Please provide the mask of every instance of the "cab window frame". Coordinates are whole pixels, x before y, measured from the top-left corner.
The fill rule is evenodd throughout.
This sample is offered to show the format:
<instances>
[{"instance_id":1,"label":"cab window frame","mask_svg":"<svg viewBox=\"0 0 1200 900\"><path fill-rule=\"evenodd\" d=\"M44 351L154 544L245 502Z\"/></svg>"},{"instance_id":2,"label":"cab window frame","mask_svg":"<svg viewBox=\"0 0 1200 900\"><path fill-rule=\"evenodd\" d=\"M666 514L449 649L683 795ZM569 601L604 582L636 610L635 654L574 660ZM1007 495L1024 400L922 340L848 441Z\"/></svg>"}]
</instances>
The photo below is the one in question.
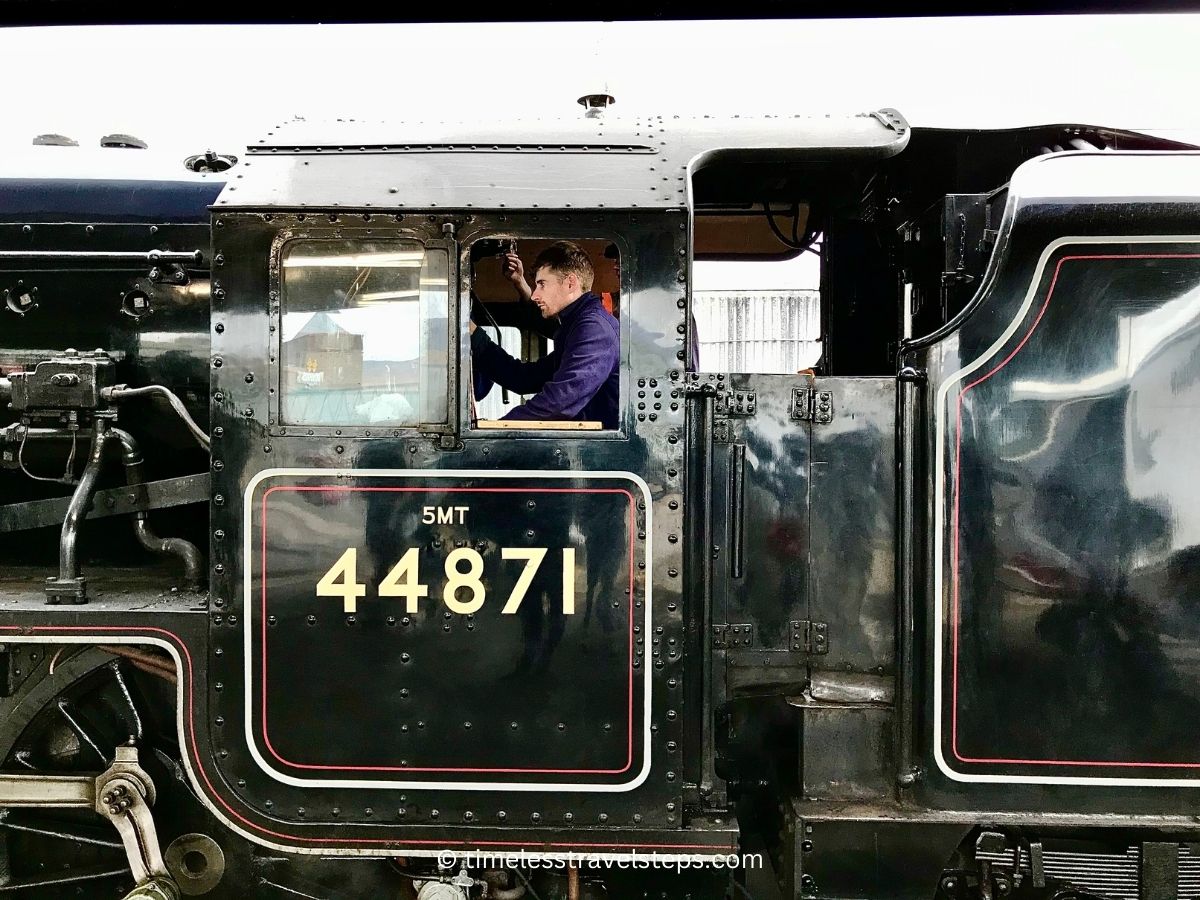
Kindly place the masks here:
<instances>
[{"instance_id":1,"label":"cab window frame","mask_svg":"<svg viewBox=\"0 0 1200 900\"><path fill-rule=\"evenodd\" d=\"M269 267L268 317L270 322L268 380L271 390L268 399L268 430L271 435L323 438L333 437L358 439L391 438L421 434L448 435L456 433L458 427L459 405L455 393L458 380L458 336L454 327L456 319L456 295L453 288L458 278L457 243L432 230L397 226L341 226L331 221L281 229L272 240ZM342 243L358 240L365 243L410 242L420 244L424 250L440 250L446 254L447 274L446 297L446 363L440 388L430 385L431 392L441 390L447 397L445 421L440 422L399 424L351 422L339 425L284 421L284 388L283 317L287 311L283 277L283 263L287 246L300 242L319 242Z\"/></svg>"}]
</instances>

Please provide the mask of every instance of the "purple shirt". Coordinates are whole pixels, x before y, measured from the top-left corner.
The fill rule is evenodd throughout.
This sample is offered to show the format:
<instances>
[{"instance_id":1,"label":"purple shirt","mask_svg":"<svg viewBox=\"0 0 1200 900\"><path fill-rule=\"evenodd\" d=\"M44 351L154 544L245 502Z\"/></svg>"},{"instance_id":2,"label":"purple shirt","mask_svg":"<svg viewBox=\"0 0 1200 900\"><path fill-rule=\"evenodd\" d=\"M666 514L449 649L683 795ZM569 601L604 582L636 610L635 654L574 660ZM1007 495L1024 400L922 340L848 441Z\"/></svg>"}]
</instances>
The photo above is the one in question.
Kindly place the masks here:
<instances>
[{"instance_id":1,"label":"purple shirt","mask_svg":"<svg viewBox=\"0 0 1200 900\"><path fill-rule=\"evenodd\" d=\"M503 418L511 420L577 420L600 421L606 429L617 429L620 374L619 323L604 308L598 296L588 291L559 314L560 327L555 337L555 349L545 357L532 362L523 362L514 358L494 343L482 328L477 327L471 338L477 400L487 395L492 381L520 394L537 393L530 400L508 412Z\"/></svg>"}]
</instances>

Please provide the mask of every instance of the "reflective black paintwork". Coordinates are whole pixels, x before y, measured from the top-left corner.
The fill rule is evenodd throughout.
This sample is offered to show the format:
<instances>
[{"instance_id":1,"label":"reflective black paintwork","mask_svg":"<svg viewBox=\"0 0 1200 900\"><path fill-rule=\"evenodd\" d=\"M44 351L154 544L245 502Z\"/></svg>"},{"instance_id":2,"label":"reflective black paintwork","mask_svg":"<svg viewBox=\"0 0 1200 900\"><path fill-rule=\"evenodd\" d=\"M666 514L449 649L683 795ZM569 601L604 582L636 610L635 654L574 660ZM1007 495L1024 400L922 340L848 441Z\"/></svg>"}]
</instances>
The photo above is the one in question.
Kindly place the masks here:
<instances>
[{"instance_id":1,"label":"reflective black paintwork","mask_svg":"<svg viewBox=\"0 0 1200 900\"><path fill-rule=\"evenodd\" d=\"M240 686L247 680L241 631L246 615L242 576L246 569L243 493L255 477L269 469L434 471L445 477L464 471L555 473L584 488L590 473L624 473L647 484L650 501L638 497L636 542L645 542L635 558L633 664L635 691L650 681L649 775L620 790L575 790L404 788L404 818L382 821L363 811L396 807L396 790L360 785L314 787L273 777L253 755L242 728L213 733L228 752L215 761L226 774L222 796L258 828L277 831L288 841L335 842L385 831L394 842L436 839L474 821L476 840L502 836L531 845L598 847L617 841L647 849L671 832L680 850L728 843L735 821L692 817L683 828L683 739L687 717L697 714L682 702L684 688L699 672L699 656L683 632L683 509L682 282L687 243L686 217L679 213L556 216L550 223L537 214L485 215L461 213L355 219L352 226L375 234L443 242L449 224L457 246L449 348L450 422L425 428L307 427L272 422L275 382L269 358L278 352L271 249L281 231L336 230L341 222L309 223L295 215L217 214L214 281L227 291L228 302L214 315L213 422L225 430L213 448L213 525L224 537L211 543L214 598L209 663L212 680ZM469 247L476 239L510 234L569 238L608 237L636 264L623 267L621 335L624 378L620 430L596 433L472 432L458 337L466 332ZM516 689L530 695L523 711L502 700L527 638L491 616L445 620L452 630L422 628L421 651L379 645L356 657L347 651L345 616L323 616L313 628L327 636L290 660L327 673L329 701L393 708L406 685L432 739L420 735L413 715L407 740L453 761L483 760L517 733L538 736L526 753L549 753L560 739L568 742L565 758L602 752L608 738L581 747L576 736L610 705L614 671L628 678L629 658L610 659L599 608L628 612L627 594L588 578L600 605L585 634L582 616L569 623L537 663L543 679L519 674ZM467 545L524 545L527 530L548 534L549 546L580 545L580 561L603 558L613 534L589 542L589 529L607 520L586 501L562 500L557 519L530 514L524 498L508 507L498 503L451 538ZM319 724L304 721L311 701L298 692L288 721L344 736L342 747L321 751L343 756L395 753L380 735L361 736L340 713ZM358 520L309 514L291 518L298 548L346 531L386 540L363 508ZM232 723L246 718L242 690L210 694L208 713ZM330 561L311 557L297 571L296 591L311 593ZM645 591L653 590L650 623L644 623ZM452 732L461 746L442 747ZM407 667L411 682L392 677Z\"/></svg>"},{"instance_id":2,"label":"reflective black paintwork","mask_svg":"<svg viewBox=\"0 0 1200 900\"><path fill-rule=\"evenodd\" d=\"M1194 479L1188 476L1200 427L1195 413L1200 271L1193 205L1134 199L1136 180L1195 165L1195 156L1159 159L1078 157L1031 163L1014 178L1006 235L980 296L960 325L928 352L927 425L929 604L922 612L934 678L925 694L925 733L932 738L929 785L921 794L938 806L982 805L1067 811L1183 812L1195 803L1185 786L1199 772L1192 727L1200 700L1200 674L1193 662L1200 642L1191 611L1197 591ZM1054 193L1081 192L1074 205L1042 196L1052 183ZM987 774L997 783L947 784L946 773L960 781Z\"/></svg>"}]
</instances>

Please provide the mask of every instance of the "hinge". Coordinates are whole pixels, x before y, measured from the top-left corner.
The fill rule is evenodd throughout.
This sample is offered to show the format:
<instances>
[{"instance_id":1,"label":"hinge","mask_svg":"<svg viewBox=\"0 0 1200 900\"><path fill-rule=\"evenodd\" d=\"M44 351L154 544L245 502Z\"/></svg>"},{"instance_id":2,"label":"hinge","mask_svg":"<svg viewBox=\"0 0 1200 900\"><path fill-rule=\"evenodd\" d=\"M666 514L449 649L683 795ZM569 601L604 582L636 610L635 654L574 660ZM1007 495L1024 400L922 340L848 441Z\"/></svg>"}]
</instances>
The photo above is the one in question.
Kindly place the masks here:
<instances>
[{"instance_id":1,"label":"hinge","mask_svg":"<svg viewBox=\"0 0 1200 900\"><path fill-rule=\"evenodd\" d=\"M801 421L810 421L816 424L828 424L832 421L833 413L833 392L826 390L822 391L808 388L794 388L792 392L791 418Z\"/></svg>"},{"instance_id":2,"label":"hinge","mask_svg":"<svg viewBox=\"0 0 1200 900\"><path fill-rule=\"evenodd\" d=\"M757 399L756 392L751 390L738 390L730 388L725 374L708 374L706 380L702 380L699 373L687 373L682 388L685 395L706 395L714 397L715 413L719 415L734 416L752 416L756 413Z\"/></svg>"},{"instance_id":3,"label":"hinge","mask_svg":"<svg viewBox=\"0 0 1200 900\"><path fill-rule=\"evenodd\" d=\"M753 624L714 624L712 628L712 649L730 649L740 647L750 647L752 642Z\"/></svg>"},{"instance_id":4,"label":"hinge","mask_svg":"<svg viewBox=\"0 0 1200 900\"><path fill-rule=\"evenodd\" d=\"M790 622L791 631L790 642L790 651L795 652L801 652L811 655L823 655L828 653L827 623L807 620L794 620Z\"/></svg>"},{"instance_id":5,"label":"hinge","mask_svg":"<svg viewBox=\"0 0 1200 900\"><path fill-rule=\"evenodd\" d=\"M753 416L756 411L757 396L755 391L727 390L717 395L716 410L717 415L738 416Z\"/></svg>"}]
</instances>

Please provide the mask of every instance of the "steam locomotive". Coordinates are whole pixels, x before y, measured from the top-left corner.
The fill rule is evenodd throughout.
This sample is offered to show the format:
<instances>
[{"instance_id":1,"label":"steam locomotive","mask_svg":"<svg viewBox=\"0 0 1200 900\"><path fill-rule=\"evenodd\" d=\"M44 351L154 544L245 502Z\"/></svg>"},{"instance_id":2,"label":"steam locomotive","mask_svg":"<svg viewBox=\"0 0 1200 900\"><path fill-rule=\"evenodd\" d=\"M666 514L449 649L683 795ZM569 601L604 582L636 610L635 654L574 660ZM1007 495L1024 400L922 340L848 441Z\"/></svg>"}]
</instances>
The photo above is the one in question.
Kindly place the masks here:
<instances>
[{"instance_id":1,"label":"steam locomotive","mask_svg":"<svg viewBox=\"0 0 1200 900\"><path fill-rule=\"evenodd\" d=\"M1199 896L1200 484L1200 156L1192 147L1146 134L1074 124L991 131L917 129L890 108L853 116L614 119L598 95L579 118L517 123L284 122L236 159L206 155L158 169L149 149L47 147L0 179L0 891L22 897L489 898L935 898L939 900L1181 898ZM542 246L566 238L587 251L621 328L620 422L514 422L502 416L520 397L475 397L467 335L471 319L526 361L544 357L555 337L501 277L500 253L514 248L528 269ZM697 261L820 258L820 361L791 374L697 371L690 323Z\"/></svg>"}]
</instances>

